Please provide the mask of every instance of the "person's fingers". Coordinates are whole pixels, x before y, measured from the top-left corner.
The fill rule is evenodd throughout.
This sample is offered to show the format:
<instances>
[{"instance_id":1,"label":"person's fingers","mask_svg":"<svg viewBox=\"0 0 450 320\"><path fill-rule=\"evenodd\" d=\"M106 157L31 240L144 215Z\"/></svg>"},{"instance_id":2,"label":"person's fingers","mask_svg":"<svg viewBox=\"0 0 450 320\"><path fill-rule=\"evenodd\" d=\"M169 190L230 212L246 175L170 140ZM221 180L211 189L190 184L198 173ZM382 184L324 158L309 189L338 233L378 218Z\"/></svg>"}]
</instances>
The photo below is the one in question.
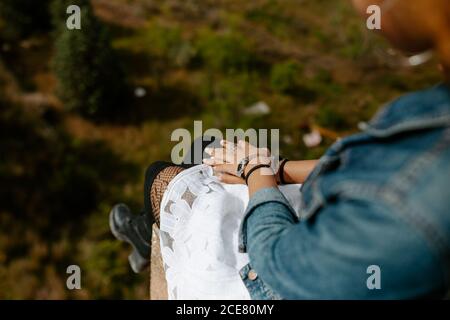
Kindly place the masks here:
<instances>
[{"instance_id":1,"label":"person's fingers","mask_svg":"<svg viewBox=\"0 0 450 320\"><path fill-rule=\"evenodd\" d=\"M219 143L223 146L219 148L206 148L205 152L211 156L212 158L203 162L209 165L214 165L227 163L238 164L241 160L247 156L252 155L266 156L270 155L270 151L266 148L258 148L249 143L244 140L239 140L236 144L227 140L223 140Z\"/></svg>"},{"instance_id":2,"label":"person's fingers","mask_svg":"<svg viewBox=\"0 0 450 320\"><path fill-rule=\"evenodd\" d=\"M238 147L244 152L248 155L256 153L256 152L258 148L256 147L244 140L240 140L238 143Z\"/></svg>"},{"instance_id":3,"label":"person's fingers","mask_svg":"<svg viewBox=\"0 0 450 320\"><path fill-rule=\"evenodd\" d=\"M221 143L225 152L226 159L228 163L236 163L240 161L240 159L241 158L237 157L237 151L238 149L235 143L227 141L228 140L222 140Z\"/></svg>"},{"instance_id":4,"label":"person's fingers","mask_svg":"<svg viewBox=\"0 0 450 320\"><path fill-rule=\"evenodd\" d=\"M262 147L260 148L244 140L240 140L237 144L238 149L243 152L247 155L255 155L266 156L264 157L270 156L270 150L266 147Z\"/></svg>"},{"instance_id":5,"label":"person's fingers","mask_svg":"<svg viewBox=\"0 0 450 320\"><path fill-rule=\"evenodd\" d=\"M204 152L211 156L214 150L213 148L208 147L204 149Z\"/></svg>"},{"instance_id":6,"label":"person's fingers","mask_svg":"<svg viewBox=\"0 0 450 320\"><path fill-rule=\"evenodd\" d=\"M247 156L245 149L242 148L241 141L237 141L239 142L236 144L228 144L227 147L231 149L232 147L233 155L233 162L236 163L240 162L241 160Z\"/></svg>"},{"instance_id":7,"label":"person's fingers","mask_svg":"<svg viewBox=\"0 0 450 320\"><path fill-rule=\"evenodd\" d=\"M222 148L205 148L205 154L206 152L209 156L210 154L210 161L203 161L206 163L211 165L214 163L224 163L225 161L224 150L223 152Z\"/></svg>"},{"instance_id":8,"label":"person's fingers","mask_svg":"<svg viewBox=\"0 0 450 320\"><path fill-rule=\"evenodd\" d=\"M237 163L236 159L235 152L234 148L228 147L227 148L223 147L221 148L217 148L209 150L208 149L208 154L210 154L212 158L216 159L216 163Z\"/></svg>"},{"instance_id":9,"label":"person's fingers","mask_svg":"<svg viewBox=\"0 0 450 320\"><path fill-rule=\"evenodd\" d=\"M251 145L249 144L244 140L240 140L236 143L234 143L227 141L226 140L223 144L224 147L227 151L228 156L234 155L233 156L233 161L229 160L228 162L237 163L250 154L249 152L250 148Z\"/></svg>"},{"instance_id":10,"label":"person's fingers","mask_svg":"<svg viewBox=\"0 0 450 320\"><path fill-rule=\"evenodd\" d=\"M225 164L227 164L227 162L219 157L212 157L208 159L203 159L203 163L210 166L215 166Z\"/></svg>"},{"instance_id":11,"label":"person's fingers","mask_svg":"<svg viewBox=\"0 0 450 320\"><path fill-rule=\"evenodd\" d=\"M224 156L224 158L225 162L230 163L236 163L235 154L235 149L232 147L226 147L228 148L224 148L220 151L222 152L222 156Z\"/></svg>"},{"instance_id":12,"label":"person's fingers","mask_svg":"<svg viewBox=\"0 0 450 320\"><path fill-rule=\"evenodd\" d=\"M212 157L214 157L218 154L220 153L219 150L223 148L214 148L208 147L204 149L205 153L206 153Z\"/></svg>"},{"instance_id":13,"label":"person's fingers","mask_svg":"<svg viewBox=\"0 0 450 320\"><path fill-rule=\"evenodd\" d=\"M231 142L227 140L221 140L220 145L224 147L226 147L230 145L235 145L235 143L233 142Z\"/></svg>"},{"instance_id":14,"label":"person's fingers","mask_svg":"<svg viewBox=\"0 0 450 320\"><path fill-rule=\"evenodd\" d=\"M216 163L230 163L233 157L228 151L223 148L219 148L214 150L214 158L216 161Z\"/></svg>"},{"instance_id":15,"label":"person's fingers","mask_svg":"<svg viewBox=\"0 0 450 320\"><path fill-rule=\"evenodd\" d=\"M220 181L226 184L245 184L244 178L243 180L242 178L226 173L219 173L217 176Z\"/></svg>"},{"instance_id":16,"label":"person's fingers","mask_svg":"<svg viewBox=\"0 0 450 320\"><path fill-rule=\"evenodd\" d=\"M203 159L203 163L207 165L213 166L217 164L215 159L213 158L209 158L207 159Z\"/></svg>"}]
</instances>

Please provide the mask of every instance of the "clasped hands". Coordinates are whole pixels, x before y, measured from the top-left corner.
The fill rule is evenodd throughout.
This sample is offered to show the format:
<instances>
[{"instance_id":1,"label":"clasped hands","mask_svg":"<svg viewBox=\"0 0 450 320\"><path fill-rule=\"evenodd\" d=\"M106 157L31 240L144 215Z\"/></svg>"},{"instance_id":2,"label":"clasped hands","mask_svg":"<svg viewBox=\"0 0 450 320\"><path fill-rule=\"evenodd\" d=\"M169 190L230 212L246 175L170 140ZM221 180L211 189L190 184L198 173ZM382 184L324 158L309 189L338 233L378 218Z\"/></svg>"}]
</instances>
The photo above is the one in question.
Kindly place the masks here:
<instances>
[{"instance_id":1,"label":"clasped hands","mask_svg":"<svg viewBox=\"0 0 450 320\"><path fill-rule=\"evenodd\" d=\"M273 175L277 171L274 167L274 159L271 155L269 149L256 147L245 141L241 140L237 143L230 142L222 139L220 148L206 148L205 151L212 158L202 160L204 163L212 167L215 175L221 182L229 184L245 184L245 179L241 176L239 176L238 168L240 163L242 164L244 159L245 167L243 173L244 177L252 167L259 165L270 165L272 168L264 168L266 173L264 174Z\"/></svg>"}]
</instances>

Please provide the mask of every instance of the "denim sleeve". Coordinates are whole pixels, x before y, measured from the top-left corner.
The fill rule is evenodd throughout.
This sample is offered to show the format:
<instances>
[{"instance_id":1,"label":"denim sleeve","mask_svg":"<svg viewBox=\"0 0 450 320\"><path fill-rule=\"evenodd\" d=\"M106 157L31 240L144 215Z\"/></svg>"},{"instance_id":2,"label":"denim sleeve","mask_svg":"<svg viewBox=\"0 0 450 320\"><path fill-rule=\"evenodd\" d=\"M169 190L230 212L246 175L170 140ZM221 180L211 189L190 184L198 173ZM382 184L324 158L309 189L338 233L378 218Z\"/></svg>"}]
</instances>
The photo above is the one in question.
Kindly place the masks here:
<instances>
[{"instance_id":1,"label":"denim sleeve","mask_svg":"<svg viewBox=\"0 0 450 320\"><path fill-rule=\"evenodd\" d=\"M288 299L399 299L441 294L440 290L444 290L443 272L439 267L438 257L434 256L425 242L409 227L396 221L382 210L375 210L366 203L353 201L339 201L323 209L310 220L299 222L278 188L261 190L251 198L242 232L246 242L251 265L265 284L282 297ZM375 271L378 275L372 276Z\"/></svg>"},{"instance_id":2,"label":"denim sleeve","mask_svg":"<svg viewBox=\"0 0 450 320\"><path fill-rule=\"evenodd\" d=\"M243 221L241 225L239 244L239 250L242 252L246 252L247 248L247 234L246 230L247 228L248 218L254 210L263 205L265 206L269 203L278 203L284 207L284 211L280 213L269 211L271 210L264 209L264 212L269 212L270 215L277 215L272 217L276 220L278 224L282 221L284 225L291 225L299 221L294 211L291 207L288 201L284 196L279 190L278 188L267 188L261 190L257 192L250 198Z\"/></svg>"}]
</instances>

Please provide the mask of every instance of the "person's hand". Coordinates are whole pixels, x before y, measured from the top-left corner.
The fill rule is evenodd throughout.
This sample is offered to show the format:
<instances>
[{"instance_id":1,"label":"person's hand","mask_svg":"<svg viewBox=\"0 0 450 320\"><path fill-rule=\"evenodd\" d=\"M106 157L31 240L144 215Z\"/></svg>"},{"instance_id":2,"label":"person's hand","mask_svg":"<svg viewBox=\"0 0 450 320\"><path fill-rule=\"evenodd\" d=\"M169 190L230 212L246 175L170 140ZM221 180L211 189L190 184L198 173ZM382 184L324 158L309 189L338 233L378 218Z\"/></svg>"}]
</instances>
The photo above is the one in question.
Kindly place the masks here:
<instances>
[{"instance_id":1,"label":"person's hand","mask_svg":"<svg viewBox=\"0 0 450 320\"><path fill-rule=\"evenodd\" d=\"M242 140L236 144L222 139L221 143L222 147L220 148L206 148L204 151L212 157L209 159L205 159L203 162L213 167L215 174L219 179L221 181L228 184L245 184L245 180L241 177L237 175L238 164L245 158L249 157L249 162L247 166L251 166L259 164L270 164L271 162L270 151L266 148L258 148Z\"/></svg>"}]
</instances>

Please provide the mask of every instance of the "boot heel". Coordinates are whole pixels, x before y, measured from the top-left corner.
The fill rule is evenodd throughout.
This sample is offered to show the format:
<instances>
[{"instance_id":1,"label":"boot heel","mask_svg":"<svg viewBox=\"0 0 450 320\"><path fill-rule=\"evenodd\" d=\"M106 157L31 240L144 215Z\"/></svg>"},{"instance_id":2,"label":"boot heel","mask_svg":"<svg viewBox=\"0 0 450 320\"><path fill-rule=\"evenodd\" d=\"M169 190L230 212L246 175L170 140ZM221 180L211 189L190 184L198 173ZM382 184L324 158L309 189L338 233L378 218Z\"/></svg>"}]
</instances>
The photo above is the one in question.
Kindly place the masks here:
<instances>
[{"instance_id":1,"label":"boot heel","mask_svg":"<svg viewBox=\"0 0 450 320\"><path fill-rule=\"evenodd\" d=\"M150 264L150 257L146 258L144 258L138 253L136 249L133 249L132 253L130 254L128 258L130 265L132 269L135 273L139 273L145 270Z\"/></svg>"}]
</instances>

